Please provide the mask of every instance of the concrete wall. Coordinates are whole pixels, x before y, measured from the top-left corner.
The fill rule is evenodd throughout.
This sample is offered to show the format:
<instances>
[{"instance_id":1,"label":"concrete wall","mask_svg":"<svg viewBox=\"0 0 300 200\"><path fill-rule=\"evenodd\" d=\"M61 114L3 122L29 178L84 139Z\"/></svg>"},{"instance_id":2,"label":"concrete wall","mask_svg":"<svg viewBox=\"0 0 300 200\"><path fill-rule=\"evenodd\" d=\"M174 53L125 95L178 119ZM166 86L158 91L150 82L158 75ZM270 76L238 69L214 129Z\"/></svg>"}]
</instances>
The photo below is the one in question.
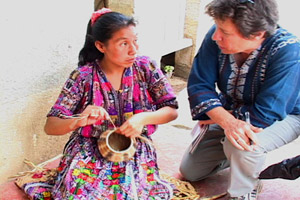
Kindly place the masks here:
<instances>
[{"instance_id":1,"label":"concrete wall","mask_svg":"<svg viewBox=\"0 0 300 200\"><path fill-rule=\"evenodd\" d=\"M0 19L1 33L0 42L1 62L0 67L1 71L0 76L0 111L0 183L5 182L9 176L15 175L19 171L29 170L22 161L26 158L37 164L49 159L61 153L68 136L48 136L44 133L43 128L46 118L47 113L57 97L63 84L71 71L76 67L78 53L83 45L87 23L93 10L94 1L90 0L78 1L80 0L66 0L62 1L58 0L47 1L35 0L30 0L26 1L0 1Z\"/></svg>"},{"instance_id":2,"label":"concrete wall","mask_svg":"<svg viewBox=\"0 0 300 200\"><path fill-rule=\"evenodd\" d=\"M107 0L108 7L114 11L116 11L124 14L130 16L132 16L134 12L134 0Z\"/></svg>"},{"instance_id":3,"label":"concrete wall","mask_svg":"<svg viewBox=\"0 0 300 200\"><path fill-rule=\"evenodd\" d=\"M108 7L116 11L129 15L133 15L141 23L137 26L140 28L139 33L140 53L147 55L153 58L157 61L163 56L176 51L175 62L175 74L185 78L188 76L195 52L195 46L197 38L199 19L200 0L180 0L181 4L186 4L177 9L178 2L174 5L172 0L163 0L161 1L157 0L153 1L139 0L108 0ZM185 9L185 20L179 19L181 12L181 8ZM184 24L184 30L175 30L179 25ZM148 10L138 10L143 8L148 8ZM192 39L192 47L190 41L185 39ZM170 21L166 24L163 23L168 20ZM182 48L184 50L177 51ZM187 46L191 47L186 48Z\"/></svg>"},{"instance_id":4,"label":"concrete wall","mask_svg":"<svg viewBox=\"0 0 300 200\"><path fill-rule=\"evenodd\" d=\"M198 26L201 26L201 22L199 21L200 9L200 5L202 5L202 1L200 0L186 0L186 10L185 25L184 36L187 38L191 38L193 41L193 46L184 49L177 52L176 51L175 58L175 75L185 78L187 78L189 74L194 56L196 49L195 50L195 45L197 40L197 36Z\"/></svg>"}]
</instances>

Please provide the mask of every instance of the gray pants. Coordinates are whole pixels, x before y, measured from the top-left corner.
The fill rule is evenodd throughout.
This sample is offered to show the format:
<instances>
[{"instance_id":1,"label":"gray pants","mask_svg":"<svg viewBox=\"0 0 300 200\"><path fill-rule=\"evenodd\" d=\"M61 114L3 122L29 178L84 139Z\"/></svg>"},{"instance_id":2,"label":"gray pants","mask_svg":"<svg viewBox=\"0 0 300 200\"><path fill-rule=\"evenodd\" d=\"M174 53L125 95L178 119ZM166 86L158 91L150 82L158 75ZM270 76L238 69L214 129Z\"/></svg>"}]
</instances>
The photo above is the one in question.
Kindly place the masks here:
<instances>
[{"instance_id":1,"label":"gray pants","mask_svg":"<svg viewBox=\"0 0 300 200\"><path fill-rule=\"evenodd\" d=\"M300 133L300 115L289 115L284 120L275 122L274 124L257 134L259 141L259 146L252 152L246 151L242 151L233 146L224 136L224 130L217 125L211 125L199 144L191 154L188 148L183 157L180 168L181 173L188 181L195 181L203 179L214 174L220 170L224 169L230 166L230 180L228 188L228 193L233 197L237 197L243 195L252 191L257 183L259 174L263 169L266 158L266 153L291 142L299 137Z\"/></svg>"}]
</instances>

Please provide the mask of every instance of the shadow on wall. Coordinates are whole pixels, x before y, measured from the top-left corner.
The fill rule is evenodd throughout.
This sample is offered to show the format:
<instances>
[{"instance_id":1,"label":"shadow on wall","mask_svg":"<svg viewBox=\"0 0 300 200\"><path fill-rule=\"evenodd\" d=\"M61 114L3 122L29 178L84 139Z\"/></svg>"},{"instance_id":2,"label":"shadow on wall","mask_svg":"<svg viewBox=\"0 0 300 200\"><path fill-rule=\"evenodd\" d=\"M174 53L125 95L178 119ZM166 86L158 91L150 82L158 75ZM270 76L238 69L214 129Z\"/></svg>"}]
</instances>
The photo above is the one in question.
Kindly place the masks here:
<instances>
[{"instance_id":1,"label":"shadow on wall","mask_svg":"<svg viewBox=\"0 0 300 200\"><path fill-rule=\"evenodd\" d=\"M68 136L59 137L46 135L43 130L47 112L54 103L64 82L72 70L77 67L77 59L78 53L83 44L85 36L87 24L93 10L94 2L90 0L84 2L67 0L63 1L56 0L47 2L35 0L29 0L25 2L18 2L17 7L15 2L0 2L0 17L1 35L0 39L1 61L1 70L6 73L0 73L0 83L1 87L0 98L1 109L0 118L0 183L7 181L7 177L14 175L20 171L29 170L23 163L24 158L29 159L37 164L61 153L65 141Z\"/></svg>"}]
</instances>

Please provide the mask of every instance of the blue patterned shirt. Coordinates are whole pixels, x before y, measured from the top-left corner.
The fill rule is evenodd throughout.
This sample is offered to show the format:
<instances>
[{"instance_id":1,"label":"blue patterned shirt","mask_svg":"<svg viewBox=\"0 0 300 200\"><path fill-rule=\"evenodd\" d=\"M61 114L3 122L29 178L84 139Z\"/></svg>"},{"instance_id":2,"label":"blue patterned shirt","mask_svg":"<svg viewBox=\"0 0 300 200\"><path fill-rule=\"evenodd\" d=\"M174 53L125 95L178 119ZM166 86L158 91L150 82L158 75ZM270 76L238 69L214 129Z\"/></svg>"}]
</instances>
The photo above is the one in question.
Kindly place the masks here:
<instances>
[{"instance_id":1,"label":"blue patterned shirt","mask_svg":"<svg viewBox=\"0 0 300 200\"><path fill-rule=\"evenodd\" d=\"M206 120L210 118L204 113L216 107L222 106L227 110L232 110L235 117L245 120L244 115L246 111L250 112L251 123L255 126L260 127L268 127L276 121L284 119L287 115L292 114L298 115L300 112L300 98L299 94L300 84L300 40L295 36L280 27L275 34L267 38L260 47L251 53L245 62L242 67L238 67L234 59L233 55L222 53L215 42L211 39L216 27L214 25L207 34L194 60L190 75L188 81L188 89L189 99L192 116L194 120Z\"/></svg>"}]
</instances>

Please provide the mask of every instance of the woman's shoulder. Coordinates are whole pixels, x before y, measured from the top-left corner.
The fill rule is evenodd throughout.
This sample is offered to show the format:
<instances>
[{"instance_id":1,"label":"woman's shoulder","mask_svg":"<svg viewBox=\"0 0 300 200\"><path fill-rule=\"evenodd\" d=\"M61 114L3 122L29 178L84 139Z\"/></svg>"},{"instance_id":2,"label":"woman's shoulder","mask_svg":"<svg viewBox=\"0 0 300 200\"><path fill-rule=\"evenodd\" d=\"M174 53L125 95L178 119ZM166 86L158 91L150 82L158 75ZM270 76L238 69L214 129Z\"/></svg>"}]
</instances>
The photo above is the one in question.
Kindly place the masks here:
<instances>
[{"instance_id":1,"label":"woman's shoulder","mask_svg":"<svg viewBox=\"0 0 300 200\"><path fill-rule=\"evenodd\" d=\"M273 55L279 51L281 50L286 51L290 51L288 52L295 51L300 51L300 39L295 35L283 28L279 27L275 34L272 37L271 35L270 41L273 41L271 42L270 42L272 54Z\"/></svg>"},{"instance_id":2,"label":"woman's shoulder","mask_svg":"<svg viewBox=\"0 0 300 200\"><path fill-rule=\"evenodd\" d=\"M279 28L274 35L271 36L263 47L264 50L264 48L269 52L266 55L268 59L269 65L274 67L270 68L270 69L274 69L278 67L278 69L282 70L283 65L285 66L288 71L292 68L297 68L300 61L300 42L299 38L286 30L282 28Z\"/></svg>"},{"instance_id":3,"label":"woman's shoulder","mask_svg":"<svg viewBox=\"0 0 300 200\"><path fill-rule=\"evenodd\" d=\"M90 77L91 77L93 69L93 64L86 64L88 65L79 66L71 72L70 76L69 78L73 80L80 79L80 80L89 78Z\"/></svg>"},{"instance_id":4,"label":"woman's shoulder","mask_svg":"<svg viewBox=\"0 0 300 200\"><path fill-rule=\"evenodd\" d=\"M134 73L138 74L140 76L136 76L138 77L142 80L146 82L150 82L154 79L152 78L158 78L160 77L162 73L160 69L156 63L156 61L147 56L137 56L136 59L134 66L133 64L133 69Z\"/></svg>"}]
</instances>

